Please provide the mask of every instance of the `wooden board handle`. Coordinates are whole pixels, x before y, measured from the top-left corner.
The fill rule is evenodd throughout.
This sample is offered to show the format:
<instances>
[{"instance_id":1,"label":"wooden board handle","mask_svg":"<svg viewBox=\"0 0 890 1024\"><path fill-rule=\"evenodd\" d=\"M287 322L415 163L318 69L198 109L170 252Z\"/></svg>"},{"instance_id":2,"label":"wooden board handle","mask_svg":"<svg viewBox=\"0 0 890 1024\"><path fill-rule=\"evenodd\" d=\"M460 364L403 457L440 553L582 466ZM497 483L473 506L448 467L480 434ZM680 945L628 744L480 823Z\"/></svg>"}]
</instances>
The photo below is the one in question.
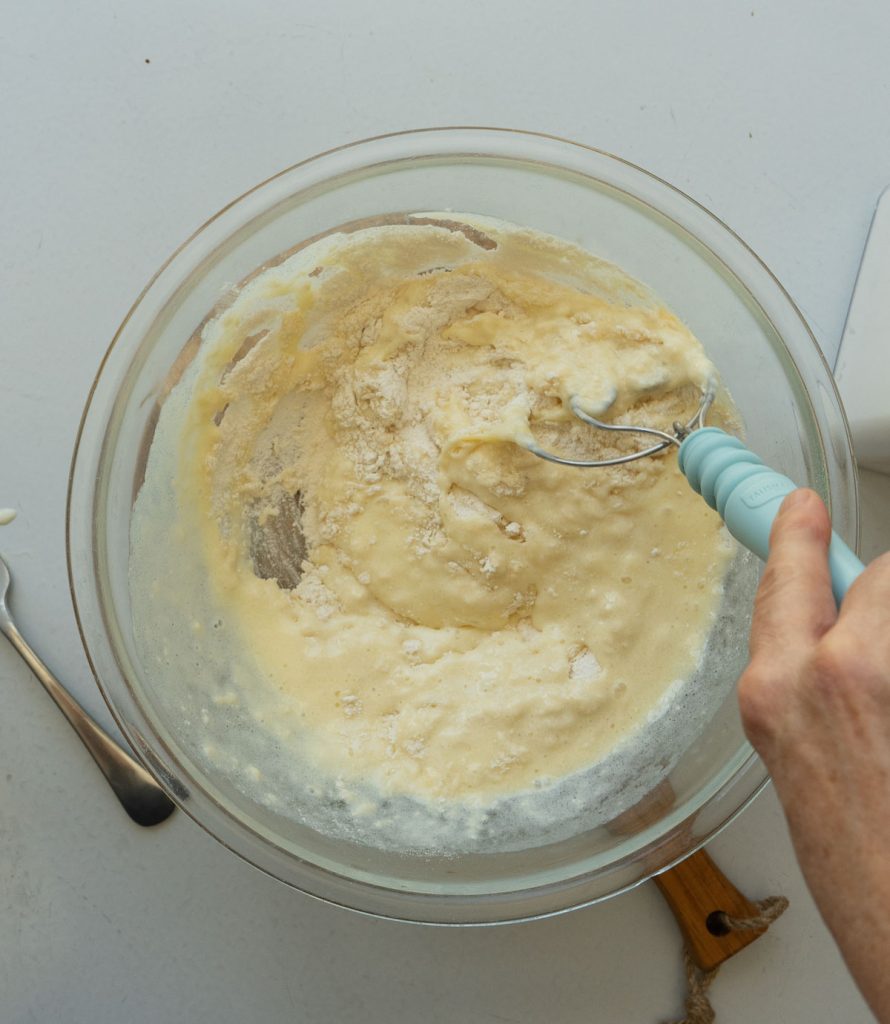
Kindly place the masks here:
<instances>
[{"instance_id":1,"label":"wooden board handle","mask_svg":"<svg viewBox=\"0 0 890 1024\"><path fill-rule=\"evenodd\" d=\"M720 914L727 914L737 918L757 918L761 909L739 892L720 870L707 853L701 849L659 876L655 876L654 880L675 916L694 962L704 971L711 971L762 935L767 928L727 930Z\"/></svg>"}]
</instances>

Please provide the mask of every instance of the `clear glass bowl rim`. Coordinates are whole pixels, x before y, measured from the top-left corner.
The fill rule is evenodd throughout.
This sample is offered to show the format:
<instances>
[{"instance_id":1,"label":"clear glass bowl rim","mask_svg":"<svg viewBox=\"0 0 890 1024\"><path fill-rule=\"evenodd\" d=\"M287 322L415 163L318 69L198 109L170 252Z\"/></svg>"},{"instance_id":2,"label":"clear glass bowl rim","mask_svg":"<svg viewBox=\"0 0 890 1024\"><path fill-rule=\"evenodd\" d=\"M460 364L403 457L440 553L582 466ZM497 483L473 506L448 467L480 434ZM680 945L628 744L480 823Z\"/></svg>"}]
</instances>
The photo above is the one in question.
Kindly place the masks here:
<instances>
[{"instance_id":1,"label":"clear glass bowl rim","mask_svg":"<svg viewBox=\"0 0 890 1024\"><path fill-rule=\"evenodd\" d=\"M717 216L677 187L630 161L609 152L546 133L484 126L444 126L385 133L328 149L276 173L225 205L191 234L157 270L133 304L113 337L93 380L77 432L69 476L66 512L66 549L70 592L82 643L97 685L116 723L140 759L190 817L227 848L265 872L314 897L374 916L436 924L459 925L492 924L546 917L595 903L633 888L700 848L730 823L749 805L769 780L765 768L750 747L693 813L624 860L635 860L644 852L649 860L695 817L696 837L679 857L668 858L656 868L606 890L583 875L568 884L546 885L519 892L456 897L402 892L338 876L322 868L299 860L280 848L260 849L265 842L189 782L190 800L177 799L177 780L167 766L176 760L165 747L162 756L141 744L125 722L131 714L151 733L125 678L121 680L131 700L113 697L98 671L85 627L85 607L98 604L98 597L90 585L89 572L95 565L77 548L74 533L86 538L85 523L78 524L77 499L82 495L93 497L96 481L85 476L90 428L95 434L96 400L108 362L118 354L118 344L134 314L161 278L206 231L228 213L279 180L332 159L358 157L348 171L371 170L376 162L359 162L361 156L381 146L404 146L401 152L387 153L384 162L421 157L488 156L525 163L536 163L523 148L537 145L550 154L552 166L561 167L560 153L584 154L620 165L629 175L666 193L724 236L771 288L775 289L808 337L840 416L844 435L844 456L853 465L852 446L848 427L829 367L800 310L775 276L750 247ZM853 519L846 527L847 539L858 549L858 497L854 472L848 500ZM725 262L696 231L681 223L681 227ZM619 860L608 870L613 873L626 866ZM661 215L673 219L660 205L652 204ZM125 716L115 702L129 703Z\"/></svg>"}]
</instances>

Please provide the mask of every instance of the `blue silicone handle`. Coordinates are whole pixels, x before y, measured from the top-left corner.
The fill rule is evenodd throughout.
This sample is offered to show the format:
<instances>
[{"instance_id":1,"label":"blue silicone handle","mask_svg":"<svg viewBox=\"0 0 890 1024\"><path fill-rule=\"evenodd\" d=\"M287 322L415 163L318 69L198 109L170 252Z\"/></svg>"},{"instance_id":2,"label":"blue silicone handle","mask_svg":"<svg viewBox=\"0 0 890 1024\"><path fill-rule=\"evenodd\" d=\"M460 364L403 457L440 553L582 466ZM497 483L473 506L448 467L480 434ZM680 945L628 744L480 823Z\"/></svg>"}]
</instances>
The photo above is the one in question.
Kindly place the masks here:
<instances>
[{"instance_id":1,"label":"blue silicone handle","mask_svg":"<svg viewBox=\"0 0 890 1024\"><path fill-rule=\"evenodd\" d=\"M731 534L750 550L764 560L768 557L771 526L783 500L796 486L789 478L770 469L738 439L717 428L707 427L692 432L681 444L679 455L679 467L692 487L723 519ZM864 569L864 565L833 530L828 555L834 597L839 605L854 580Z\"/></svg>"}]
</instances>

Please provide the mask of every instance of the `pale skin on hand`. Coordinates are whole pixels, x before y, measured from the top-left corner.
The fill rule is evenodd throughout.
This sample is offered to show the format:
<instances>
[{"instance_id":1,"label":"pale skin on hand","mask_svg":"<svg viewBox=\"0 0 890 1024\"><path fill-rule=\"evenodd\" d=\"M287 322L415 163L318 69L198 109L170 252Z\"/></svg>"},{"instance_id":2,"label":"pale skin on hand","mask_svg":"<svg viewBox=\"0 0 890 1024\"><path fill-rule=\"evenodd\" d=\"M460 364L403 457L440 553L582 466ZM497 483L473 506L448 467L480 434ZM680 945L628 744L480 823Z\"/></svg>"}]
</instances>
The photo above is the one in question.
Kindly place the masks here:
<instances>
[{"instance_id":1,"label":"pale skin on hand","mask_svg":"<svg viewBox=\"0 0 890 1024\"><path fill-rule=\"evenodd\" d=\"M855 980L879 1021L890 1022L890 675L890 553L875 560L853 584L838 612L832 596L826 555L830 532L829 518L821 499L813 491L797 490L785 500L773 526L770 555L756 601L750 641L751 662L739 682L739 704L745 730L770 771L787 818L797 857L811 892Z\"/></svg>"}]
</instances>

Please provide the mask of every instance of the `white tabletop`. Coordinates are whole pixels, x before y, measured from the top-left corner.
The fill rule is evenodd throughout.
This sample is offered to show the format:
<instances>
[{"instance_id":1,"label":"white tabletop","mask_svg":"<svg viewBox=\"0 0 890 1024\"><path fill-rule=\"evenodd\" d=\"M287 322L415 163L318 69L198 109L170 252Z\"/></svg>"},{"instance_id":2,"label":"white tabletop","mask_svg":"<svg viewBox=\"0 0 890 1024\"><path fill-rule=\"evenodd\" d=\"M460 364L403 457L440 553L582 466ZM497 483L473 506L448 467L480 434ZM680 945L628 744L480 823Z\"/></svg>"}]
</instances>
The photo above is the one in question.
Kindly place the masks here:
<instances>
[{"instance_id":1,"label":"white tabletop","mask_svg":"<svg viewBox=\"0 0 890 1024\"><path fill-rule=\"evenodd\" d=\"M81 651L68 595L64 557L64 503L68 461L89 382L117 325L148 278L174 247L225 202L268 175L315 152L381 131L448 123L505 125L557 133L621 154L670 180L719 214L767 261L800 305L830 359L836 350L873 205L890 175L889 5L879 2L638 2L634 0L422 3L417 0L312 3L157 0L153 3L57 2L5 4L0 56L0 504L18 507L20 518L0 532L0 547L15 571L14 608L22 630L92 713L110 723ZM483 930L442 930L368 920L305 898L242 863L181 814L152 832L129 824L74 736L11 650L0 648L0 1019L4 1022L299 1022L427 1024L649 1022L680 1014L679 934L652 884L602 905L545 922ZM752 898L784 892L792 907L770 932L725 967L713 990L720 1021L857 1022L870 1020L802 883L773 793L768 792L711 845L716 860Z\"/></svg>"}]
</instances>

